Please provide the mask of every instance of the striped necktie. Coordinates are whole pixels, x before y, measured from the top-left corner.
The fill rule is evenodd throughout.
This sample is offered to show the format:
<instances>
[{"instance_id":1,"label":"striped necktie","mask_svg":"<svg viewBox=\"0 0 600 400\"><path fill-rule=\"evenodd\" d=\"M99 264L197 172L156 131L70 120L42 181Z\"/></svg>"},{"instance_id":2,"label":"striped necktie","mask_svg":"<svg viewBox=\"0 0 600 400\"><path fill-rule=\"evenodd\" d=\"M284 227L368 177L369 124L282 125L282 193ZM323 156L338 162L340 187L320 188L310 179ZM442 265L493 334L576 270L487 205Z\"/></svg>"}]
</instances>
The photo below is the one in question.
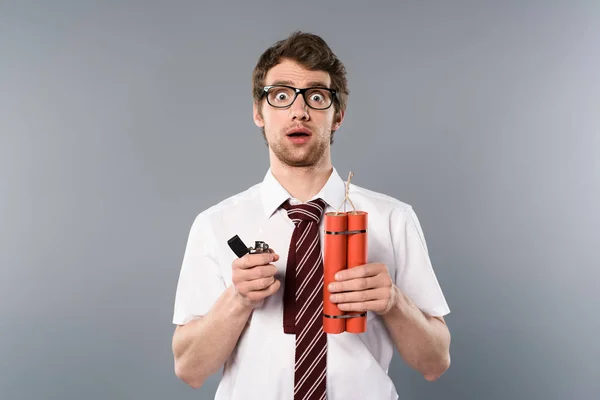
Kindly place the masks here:
<instances>
[{"instance_id":1,"label":"striped necktie","mask_svg":"<svg viewBox=\"0 0 600 400\"><path fill-rule=\"evenodd\" d=\"M317 199L310 202L292 206L288 201L282 205L295 225L289 249L284 290L284 332L296 334L294 386L294 400L326 400L327 337L323 329L323 290L324 274L319 232L319 224L326 206L322 199Z\"/></svg>"}]
</instances>

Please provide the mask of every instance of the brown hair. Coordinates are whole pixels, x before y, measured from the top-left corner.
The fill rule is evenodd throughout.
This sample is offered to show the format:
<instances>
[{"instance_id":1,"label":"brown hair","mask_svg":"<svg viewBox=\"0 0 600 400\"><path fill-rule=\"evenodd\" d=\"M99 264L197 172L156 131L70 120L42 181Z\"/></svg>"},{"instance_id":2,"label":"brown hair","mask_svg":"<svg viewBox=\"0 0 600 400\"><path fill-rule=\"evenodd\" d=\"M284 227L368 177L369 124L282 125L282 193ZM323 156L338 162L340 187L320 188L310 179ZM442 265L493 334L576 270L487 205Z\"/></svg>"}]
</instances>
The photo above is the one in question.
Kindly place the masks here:
<instances>
[{"instance_id":1,"label":"brown hair","mask_svg":"<svg viewBox=\"0 0 600 400\"><path fill-rule=\"evenodd\" d=\"M293 60L310 70L322 70L328 73L331 79L331 88L337 92L333 105L337 114L345 110L349 93L345 67L322 38L314 34L296 31L285 39L278 41L270 47L260 56L252 74L253 90L253 99L260 105L259 101L262 97L267 72L285 58Z\"/></svg>"}]
</instances>

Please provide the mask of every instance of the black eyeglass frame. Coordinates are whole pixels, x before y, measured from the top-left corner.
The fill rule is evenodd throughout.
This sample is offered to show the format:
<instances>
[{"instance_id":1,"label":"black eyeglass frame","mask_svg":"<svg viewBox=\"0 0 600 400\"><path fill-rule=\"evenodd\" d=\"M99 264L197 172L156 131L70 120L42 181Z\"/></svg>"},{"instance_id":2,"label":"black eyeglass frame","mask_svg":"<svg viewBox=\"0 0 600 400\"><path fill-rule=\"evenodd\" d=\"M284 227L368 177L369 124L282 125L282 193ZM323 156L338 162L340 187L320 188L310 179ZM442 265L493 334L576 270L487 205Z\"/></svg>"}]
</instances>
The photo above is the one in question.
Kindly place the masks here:
<instances>
[{"instance_id":1,"label":"black eyeglass frame","mask_svg":"<svg viewBox=\"0 0 600 400\"><path fill-rule=\"evenodd\" d=\"M320 86L304 88L301 89L286 85L269 85L263 87L263 96L265 96L268 104L272 107L280 109L290 108L297 98L298 94L302 94L305 104L310 108L321 111L329 109L337 99L337 90L325 87L318 87ZM282 87L291 89L294 91L295 95L293 99L288 106L276 106L270 103L268 96L268 91L275 87ZM310 105L306 99L305 93L310 90L314 90L316 89L329 91L332 95L331 103L327 107L323 108L317 108Z\"/></svg>"}]
</instances>

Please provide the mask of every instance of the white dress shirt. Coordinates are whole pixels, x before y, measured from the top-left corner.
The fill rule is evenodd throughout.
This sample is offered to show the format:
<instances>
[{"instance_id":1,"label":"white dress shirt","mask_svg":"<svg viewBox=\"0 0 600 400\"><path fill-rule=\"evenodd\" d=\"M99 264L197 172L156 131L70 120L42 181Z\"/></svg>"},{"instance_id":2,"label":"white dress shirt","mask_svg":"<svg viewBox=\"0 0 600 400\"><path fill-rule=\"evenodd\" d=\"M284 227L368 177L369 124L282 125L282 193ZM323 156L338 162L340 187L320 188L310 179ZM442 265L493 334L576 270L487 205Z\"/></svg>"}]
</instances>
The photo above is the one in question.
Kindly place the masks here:
<instances>
[{"instance_id":1,"label":"white dress shirt","mask_svg":"<svg viewBox=\"0 0 600 400\"><path fill-rule=\"evenodd\" d=\"M281 283L280 289L255 309L233 352L225 365L215 400L293 400L295 336L283 333L283 295L288 248L294 227L285 210L279 207L290 195L274 177L269 168L263 181L201 212L192 224L180 272L175 298L173 324L184 324L207 313L220 295L231 285L231 265L236 256L228 246L227 240L237 234L249 247L257 240L265 241L281 257L275 263ZM450 311L431 264L420 224L411 206L389 196L362 188L350 183L349 196L356 209L368 212L368 230L367 261L385 263L396 285L422 310L432 316L444 316ZM395 347L381 318L372 312L367 312L367 332L360 334L328 334L327 371L327 400L394 400L398 398L395 387L387 372ZM353 209L349 202L344 203L345 183L334 169L325 186L314 198L322 198L327 204L326 212ZM324 222L323 218L320 225L322 245Z\"/></svg>"}]
</instances>

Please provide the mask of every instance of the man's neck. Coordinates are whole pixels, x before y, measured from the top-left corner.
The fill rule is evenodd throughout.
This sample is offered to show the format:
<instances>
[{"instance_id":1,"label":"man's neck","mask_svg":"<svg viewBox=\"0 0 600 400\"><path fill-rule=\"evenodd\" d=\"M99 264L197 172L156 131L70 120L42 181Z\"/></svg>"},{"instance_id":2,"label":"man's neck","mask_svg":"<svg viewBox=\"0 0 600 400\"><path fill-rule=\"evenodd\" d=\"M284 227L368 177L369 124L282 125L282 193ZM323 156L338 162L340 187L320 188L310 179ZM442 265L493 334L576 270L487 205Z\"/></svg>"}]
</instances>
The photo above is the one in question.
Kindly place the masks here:
<instances>
[{"instance_id":1,"label":"man's neck","mask_svg":"<svg viewBox=\"0 0 600 400\"><path fill-rule=\"evenodd\" d=\"M295 198L303 202L307 202L323 188L333 171L333 166L329 163L321 165L317 165L310 167L293 167L279 163L271 164L271 171L278 182Z\"/></svg>"}]
</instances>

